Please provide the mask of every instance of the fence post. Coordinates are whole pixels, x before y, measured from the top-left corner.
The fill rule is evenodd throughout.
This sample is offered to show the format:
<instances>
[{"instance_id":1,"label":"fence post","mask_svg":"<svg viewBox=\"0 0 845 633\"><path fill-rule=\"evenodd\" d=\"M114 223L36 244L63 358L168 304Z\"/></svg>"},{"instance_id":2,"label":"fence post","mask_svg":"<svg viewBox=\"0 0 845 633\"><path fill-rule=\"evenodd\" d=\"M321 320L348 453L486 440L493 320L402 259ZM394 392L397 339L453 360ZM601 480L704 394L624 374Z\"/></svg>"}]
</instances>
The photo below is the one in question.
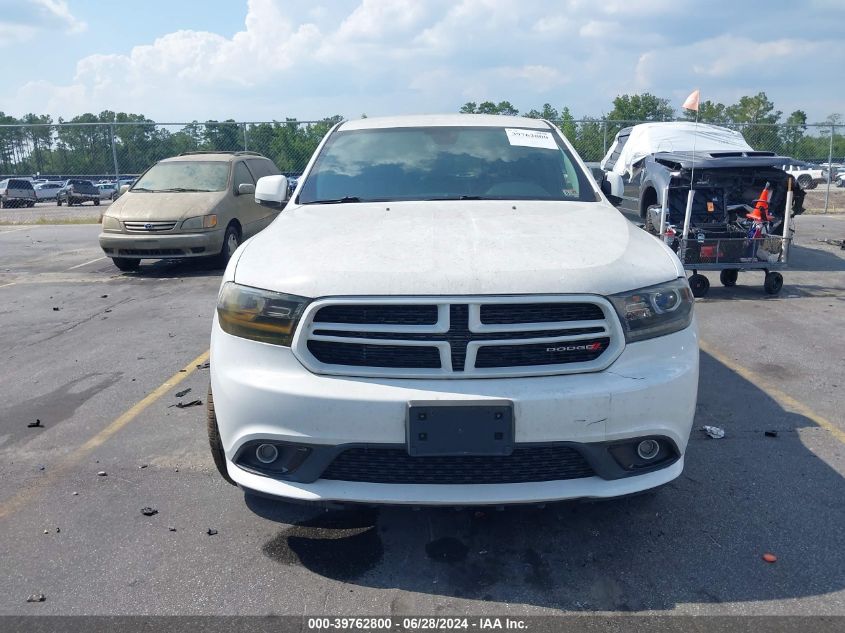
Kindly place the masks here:
<instances>
[{"instance_id":1,"label":"fence post","mask_svg":"<svg viewBox=\"0 0 845 633\"><path fill-rule=\"evenodd\" d=\"M118 164L117 157L116 147L115 128L113 122L110 126L111 142L112 155L113 161L113 165L115 176L115 181L118 191L120 187L119 182L120 181Z\"/></svg>"},{"instance_id":2,"label":"fence post","mask_svg":"<svg viewBox=\"0 0 845 633\"><path fill-rule=\"evenodd\" d=\"M244 151L248 151L248 146L247 129L247 125L246 123L242 123L243 132L244 150Z\"/></svg>"},{"instance_id":3,"label":"fence post","mask_svg":"<svg viewBox=\"0 0 845 633\"><path fill-rule=\"evenodd\" d=\"M606 156L607 150L607 121L605 118L603 121L603 148L602 157Z\"/></svg>"},{"instance_id":4,"label":"fence post","mask_svg":"<svg viewBox=\"0 0 845 633\"><path fill-rule=\"evenodd\" d=\"M831 124L829 148L828 165L828 171L827 184L825 198L824 212L827 213L829 204L830 191L832 176L832 159L835 125Z\"/></svg>"}]
</instances>

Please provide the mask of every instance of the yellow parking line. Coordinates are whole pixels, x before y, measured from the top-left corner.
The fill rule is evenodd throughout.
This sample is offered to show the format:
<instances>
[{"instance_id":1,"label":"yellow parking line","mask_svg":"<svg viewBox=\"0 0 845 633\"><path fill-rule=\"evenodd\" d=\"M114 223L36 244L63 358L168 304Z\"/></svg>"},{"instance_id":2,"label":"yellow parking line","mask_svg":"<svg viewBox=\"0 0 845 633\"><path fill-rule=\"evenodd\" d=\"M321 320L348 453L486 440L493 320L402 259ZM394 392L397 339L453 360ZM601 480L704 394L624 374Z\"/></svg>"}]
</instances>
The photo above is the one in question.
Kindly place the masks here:
<instances>
[{"instance_id":1,"label":"yellow parking line","mask_svg":"<svg viewBox=\"0 0 845 633\"><path fill-rule=\"evenodd\" d=\"M106 258L107 257L103 256L71 267L66 270L66 272L80 268L92 263L106 259Z\"/></svg>"},{"instance_id":2,"label":"yellow parking line","mask_svg":"<svg viewBox=\"0 0 845 633\"><path fill-rule=\"evenodd\" d=\"M208 349L200 355L112 422L105 428L99 432L67 456L55 467L48 471L46 475L36 480L29 486L17 493L7 501L0 503L0 519L4 518L33 500L37 493L52 485L59 479L73 466L94 449L98 447L133 420L143 411L190 375L196 370L197 365L201 365L210 358Z\"/></svg>"},{"instance_id":3,"label":"yellow parking line","mask_svg":"<svg viewBox=\"0 0 845 633\"><path fill-rule=\"evenodd\" d=\"M6 287L10 286L15 285L15 282L9 282L11 283L1 284L0 283L0 288Z\"/></svg>"},{"instance_id":4,"label":"yellow parking line","mask_svg":"<svg viewBox=\"0 0 845 633\"><path fill-rule=\"evenodd\" d=\"M767 379L753 371L737 363L714 348L704 341L700 339L700 350L707 354L762 390L779 404L783 408L803 416L807 418L826 430L841 442L845 444L845 431L801 402L790 396L775 386Z\"/></svg>"}]
</instances>

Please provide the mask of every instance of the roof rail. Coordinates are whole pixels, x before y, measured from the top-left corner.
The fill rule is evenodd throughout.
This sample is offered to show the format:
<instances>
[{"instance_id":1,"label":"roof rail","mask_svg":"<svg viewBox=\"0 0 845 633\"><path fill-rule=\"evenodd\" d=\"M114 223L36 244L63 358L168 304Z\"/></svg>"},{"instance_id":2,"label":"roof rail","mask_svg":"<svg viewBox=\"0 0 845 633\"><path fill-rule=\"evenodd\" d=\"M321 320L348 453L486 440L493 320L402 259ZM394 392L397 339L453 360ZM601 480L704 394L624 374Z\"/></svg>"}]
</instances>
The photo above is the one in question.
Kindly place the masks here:
<instances>
[{"instance_id":1,"label":"roof rail","mask_svg":"<svg viewBox=\"0 0 845 633\"><path fill-rule=\"evenodd\" d=\"M194 155L215 154L247 155L258 156L264 156L258 152L242 150L242 151L207 150L198 150L196 151L189 151L180 153L178 156Z\"/></svg>"}]
</instances>

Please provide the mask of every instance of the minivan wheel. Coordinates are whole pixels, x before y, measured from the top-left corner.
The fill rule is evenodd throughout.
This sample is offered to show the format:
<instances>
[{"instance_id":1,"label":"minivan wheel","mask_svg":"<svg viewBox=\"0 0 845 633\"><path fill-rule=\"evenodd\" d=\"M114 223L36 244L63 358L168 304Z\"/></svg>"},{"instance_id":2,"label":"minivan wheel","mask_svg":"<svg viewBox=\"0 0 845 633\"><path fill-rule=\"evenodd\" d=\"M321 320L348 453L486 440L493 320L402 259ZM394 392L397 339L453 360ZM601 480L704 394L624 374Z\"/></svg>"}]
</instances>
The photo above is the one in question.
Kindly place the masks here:
<instances>
[{"instance_id":1,"label":"minivan wheel","mask_svg":"<svg viewBox=\"0 0 845 633\"><path fill-rule=\"evenodd\" d=\"M140 259L123 258L119 257L113 257L112 260L115 266L122 271L137 271L140 267Z\"/></svg>"},{"instance_id":2,"label":"minivan wheel","mask_svg":"<svg viewBox=\"0 0 845 633\"><path fill-rule=\"evenodd\" d=\"M225 233L222 247L220 252L216 258L216 262L219 266L224 267L227 265L229 260L240 244L240 232L235 224L230 224L227 228Z\"/></svg>"},{"instance_id":3,"label":"minivan wheel","mask_svg":"<svg viewBox=\"0 0 845 633\"><path fill-rule=\"evenodd\" d=\"M212 457L219 474L230 484L236 485L228 473L226 462L225 455L219 433L219 429L217 423L211 386L209 384L207 400L207 430Z\"/></svg>"},{"instance_id":4,"label":"minivan wheel","mask_svg":"<svg viewBox=\"0 0 845 633\"><path fill-rule=\"evenodd\" d=\"M98 199L94 199L93 202L95 206L99 206L100 204L100 200Z\"/></svg>"}]
</instances>

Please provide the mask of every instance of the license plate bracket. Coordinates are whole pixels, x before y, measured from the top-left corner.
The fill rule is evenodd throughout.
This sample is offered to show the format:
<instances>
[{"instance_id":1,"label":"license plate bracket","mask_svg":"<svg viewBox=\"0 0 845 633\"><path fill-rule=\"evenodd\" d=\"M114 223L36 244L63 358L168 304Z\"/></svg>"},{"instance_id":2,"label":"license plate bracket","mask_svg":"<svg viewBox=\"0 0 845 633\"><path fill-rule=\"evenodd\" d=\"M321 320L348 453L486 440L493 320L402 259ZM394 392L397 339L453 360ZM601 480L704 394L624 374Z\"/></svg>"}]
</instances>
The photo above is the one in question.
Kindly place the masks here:
<instances>
[{"instance_id":1,"label":"license plate bracket","mask_svg":"<svg viewBox=\"0 0 845 633\"><path fill-rule=\"evenodd\" d=\"M497 401L441 402L408 402L406 423L406 438L408 454L412 456L444 456L491 455L506 456L512 453L514 446L514 426L513 403L508 400Z\"/></svg>"}]
</instances>

